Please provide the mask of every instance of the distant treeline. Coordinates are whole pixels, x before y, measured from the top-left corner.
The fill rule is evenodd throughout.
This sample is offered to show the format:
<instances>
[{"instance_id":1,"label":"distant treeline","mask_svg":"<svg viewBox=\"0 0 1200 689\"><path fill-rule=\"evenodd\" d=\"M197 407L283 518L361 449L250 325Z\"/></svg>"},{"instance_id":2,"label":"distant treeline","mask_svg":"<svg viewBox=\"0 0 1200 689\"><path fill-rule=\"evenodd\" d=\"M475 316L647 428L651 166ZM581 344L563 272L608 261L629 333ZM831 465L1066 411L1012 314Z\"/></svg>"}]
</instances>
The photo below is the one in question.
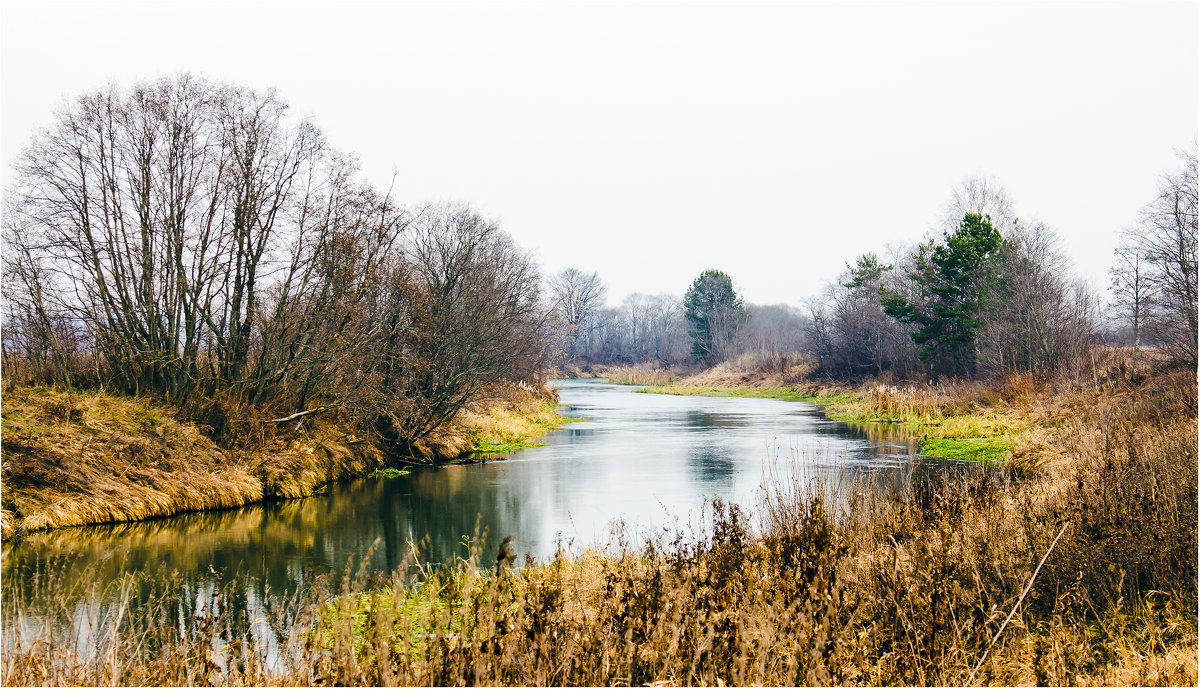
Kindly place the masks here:
<instances>
[{"instance_id":1,"label":"distant treeline","mask_svg":"<svg viewBox=\"0 0 1200 689\"><path fill-rule=\"evenodd\" d=\"M794 362L810 361L816 376L849 380L885 375L926 379L996 377L1027 373L1045 377L1084 370L1093 343L1132 345L1135 370L1142 347L1154 346L1159 363L1196 365L1197 317L1197 163L1194 151L1182 153L1182 167L1163 176L1158 195L1142 209L1138 224L1124 231L1110 271L1111 283L1106 307L1073 272L1054 231L1042 222L1020 220L1006 191L992 180L970 179L955 190L946 208L943 227L914 246L891 250L885 259L873 251L862 254L820 294L799 308L783 305L743 305L727 275L714 270L701 275L684 296L634 294L616 308L604 306L605 288L599 275L571 268L551 279L558 330L557 360L577 366L593 364L708 365L736 359L740 366L782 371ZM729 284L723 305L712 306L712 275Z\"/></svg>"}]
</instances>

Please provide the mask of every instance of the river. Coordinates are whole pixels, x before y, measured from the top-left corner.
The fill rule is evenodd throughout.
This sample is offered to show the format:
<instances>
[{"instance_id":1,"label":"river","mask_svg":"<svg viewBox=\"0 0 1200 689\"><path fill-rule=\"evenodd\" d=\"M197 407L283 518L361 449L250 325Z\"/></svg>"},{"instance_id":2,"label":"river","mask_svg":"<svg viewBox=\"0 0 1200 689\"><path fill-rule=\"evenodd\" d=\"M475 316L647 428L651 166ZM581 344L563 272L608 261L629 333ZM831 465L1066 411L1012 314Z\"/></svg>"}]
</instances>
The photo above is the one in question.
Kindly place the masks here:
<instances>
[{"instance_id":1,"label":"river","mask_svg":"<svg viewBox=\"0 0 1200 689\"><path fill-rule=\"evenodd\" d=\"M916 443L902 438L868 437L867 432L827 418L812 404L774 399L698 397L637 393L635 388L591 380L556 380L564 415L583 418L546 436L544 446L520 451L501 461L413 470L409 475L394 478L368 477L331 486L327 494L304 499L131 523L64 529L32 534L21 543L3 545L4 593L35 600L39 570L98 591L127 571L177 572L181 584L199 590L217 586L234 577L251 581L260 592L290 593L315 574L345 570L347 563L385 571L416 560L439 564L466 554L465 538L486 533L492 546L505 536L514 535L517 554L545 559L561 547L573 549L611 544L617 524L629 543L696 527L713 497L754 508L764 481L801 475L826 479L836 487L854 479L876 485L908 480L919 462Z\"/></svg>"}]
</instances>

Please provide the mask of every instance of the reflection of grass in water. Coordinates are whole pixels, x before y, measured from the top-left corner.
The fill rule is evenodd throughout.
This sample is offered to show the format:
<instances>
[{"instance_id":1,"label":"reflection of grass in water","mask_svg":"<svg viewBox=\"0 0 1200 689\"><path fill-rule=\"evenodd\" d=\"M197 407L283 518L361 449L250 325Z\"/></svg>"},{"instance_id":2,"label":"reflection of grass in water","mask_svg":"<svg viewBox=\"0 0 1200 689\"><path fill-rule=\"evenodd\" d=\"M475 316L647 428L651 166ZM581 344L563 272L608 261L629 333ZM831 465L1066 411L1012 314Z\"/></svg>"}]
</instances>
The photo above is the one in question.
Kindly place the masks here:
<instances>
[{"instance_id":1,"label":"reflection of grass in water","mask_svg":"<svg viewBox=\"0 0 1200 689\"><path fill-rule=\"evenodd\" d=\"M634 391L639 393L683 395L688 396L759 398L768 398L798 401L812 401L812 398L789 387L734 387L679 384L672 383L648 386Z\"/></svg>"},{"instance_id":2,"label":"reflection of grass in water","mask_svg":"<svg viewBox=\"0 0 1200 689\"><path fill-rule=\"evenodd\" d=\"M1154 564L1166 568L1149 581L1154 595L1123 605L1104 596L1120 592L1100 578L1079 576L1079 566L1043 568L1031 605L1013 607L1060 524L1048 516L1062 505L1014 499L1028 489L998 471L951 477L942 473L888 496L839 485L853 497L844 507L831 502L830 483L801 483L784 477L765 488L759 520L717 501L698 540L678 531L637 549L617 532L611 546L516 569L492 569L494 550L468 543L468 556L443 570L399 568L383 578L353 567L309 580L301 593L263 605L235 583L190 594L158 571L145 605L130 605L131 589L91 615L97 625L82 654L66 626L6 652L6 684L131 685L533 685L738 684L806 685L1020 684L1032 677L1045 684L1195 683L1195 666L1184 662L1195 649L1194 593L1188 594L1195 563L1156 552L1127 552L1120 565ZM1088 548L1090 535L1079 529L1055 553ZM997 645L997 629L1009 608L1021 615ZM7 620L28 612L8 595L1 602ZM68 623L76 609L62 604L50 613ZM275 656L263 657L264 635L274 633ZM62 578L50 576L42 580L54 596ZM1104 508L1090 497L1079 508L1091 511ZM986 655L983 676L974 675Z\"/></svg>"},{"instance_id":3,"label":"reflection of grass in water","mask_svg":"<svg viewBox=\"0 0 1200 689\"><path fill-rule=\"evenodd\" d=\"M848 423L871 439L877 439L878 434L867 429L888 429L882 436L888 439L922 439L922 453L934 457L989 461L1004 461L1010 458L1017 441L1030 429L1030 424L1011 413L994 409L980 409L966 400L922 389L879 386L860 393L811 394L789 387L712 386L672 383L643 388L636 392L716 397L766 398L808 402L822 406L827 417Z\"/></svg>"},{"instance_id":4,"label":"reflection of grass in water","mask_svg":"<svg viewBox=\"0 0 1200 689\"><path fill-rule=\"evenodd\" d=\"M522 441L504 442L501 441L477 440L471 450L475 454L487 455L494 454L502 454L535 447L545 446L546 443Z\"/></svg>"},{"instance_id":5,"label":"reflection of grass in water","mask_svg":"<svg viewBox=\"0 0 1200 689\"><path fill-rule=\"evenodd\" d=\"M612 547L501 573L486 570L495 551L470 550L440 581L426 567L416 576L402 567L386 578L340 572L306 581L304 594L256 609L256 635L279 629L286 662L273 666L254 655L260 647L240 623L236 586L185 596L166 584L162 599L96 626L97 652L84 656L69 634L45 634L43 642L5 648L5 684L130 685L252 684L413 685L862 684L867 685L1165 684L1196 685L1196 423L1194 379L1185 371L1175 391L1085 397L1078 426L1060 437L1072 448L1071 485L1055 491L1057 476L1015 481L1010 465L957 476L943 472L885 494L838 485L851 498L841 507L800 481L769 484L757 522L735 508L715 506L700 539L666 535L640 549L616 533ZM0 598L5 620L34 618L13 595ZM39 580L51 588L63 579L50 570ZM50 612L69 621L74 610L63 605ZM208 615L194 614L200 597Z\"/></svg>"}]
</instances>

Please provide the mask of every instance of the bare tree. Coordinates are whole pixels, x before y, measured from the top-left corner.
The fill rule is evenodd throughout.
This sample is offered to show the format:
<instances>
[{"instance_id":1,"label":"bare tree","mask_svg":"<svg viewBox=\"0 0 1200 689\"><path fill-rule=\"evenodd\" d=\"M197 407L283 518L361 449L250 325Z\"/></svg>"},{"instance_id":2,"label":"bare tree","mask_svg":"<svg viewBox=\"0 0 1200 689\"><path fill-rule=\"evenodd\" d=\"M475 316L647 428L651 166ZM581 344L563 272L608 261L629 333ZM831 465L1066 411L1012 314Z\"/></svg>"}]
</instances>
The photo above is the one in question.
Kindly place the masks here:
<instances>
[{"instance_id":1,"label":"bare tree","mask_svg":"<svg viewBox=\"0 0 1200 689\"><path fill-rule=\"evenodd\" d=\"M4 304L3 350L8 376L13 375L14 368L21 366L32 379L53 384L72 385L72 373L67 349L69 338L63 335L61 326L66 320L54 301L55 293L41 255L29 241L33 237L22 214L7 207L4 220L4 270L3 274Z\"/></svg>"},{"instance_id":2,"label":"bare tree","mask_svg":"<svg viewBox=\"0 0 1200 689\"><path fill-rule=\"evenodd\" d=\"M1156 296L1156 305L1146 326L1158 342L1166 346L1176 360L1195 368L1197 363L1197 157L1193 149L1179 154L1184 163L1181 170L1164 175L1157 198L1143 209L1141 221L1137 229L1138 243L1144 249L1149 268L1147 279Z\"/></svg>"},{"instance_id":3,"label":"bare tree","mask_svg":"<svg viewBox=\"0 0 1200 689\"><path fill-rule=\"evenodd\" d=\"M784 372L790 363L798 358L805 348L805 335L807 320L799 310L785 304L765 305L747 304L747 320L738 331L735 353L739 357L748 356L752 365L762 370L778 372Z\"/></svg>"},{"instance_id":4,"label":"bare tree","mask_svg":"<svg viewBox=\"0 0 1200 689\"><path fill-rule=\"evenodd\" d=\"M885 285L893 292L906 294L916 291L905 284L915 269L897 270L897 263L884 263L873 252L858 256L854 264L848 264L836 283L828 286L822 299L810 300L809 346L820 370L830 376L853 379L888 372L907 372L916 366L916 351L906 327L885 313L882 305L881 290ZM910 256L904 259L911 263L916 260Z\"/></svg>"},{"instance_id":5,"label":"bare tree","mask_svg":"<svg viewBox=\"0 0 1200 689\"><path fill-rule=\"evenodd\" d=\"M944 211L943 230L952 231L961 223L964 216L969 213L989 218L992 226L1005 235L1010 234L1015 228L1017 221L1013 202L1007 191L996 178L975 176L964 179L952 192L951 198Z\"/></svg>"},{"instance_id":6,"label":"bare tree","mask_svg":"<svg viewBox=\"0 0 1200 689\"><path fill-rule=\"evenodd\" d=\"M1150 267L1145 249L1140 243L1138 233L1128 231L1123 234L1121 243L1114 252L1114 263L1110 270L1110 292L1113 298L1113 305L1123 318L1127 320L1132 332L1133 346L1133 357L1132 372L1135 377L1138 372L1140 351L1147 317L1153 308L1154 300L1154 290L1149 280Z\"/></svg>"},{"instance_id":7,"label":"bare tree","mask_svg":"<svg viewBox=\"0 0 1200 689\"><path fill-rule=\"evenodd\" d=\"M539 306L540 276L536 266L495 223L460 205L430 206L408 213L361 179L355 159L329 148L314 125L289 119L286 104L274 94L214 83L184 75L122 90L114 86L81 97L64 107L24 151L4 221L4 361L20 356L49 378L71 384L79 333L86 333L96 366L125 391L170 395L221 439L227 438L228 405L276 411L279 419L304 418L315 408L341 407L355 422L409 446L448 420L484 388L502 380L536 380L546 353L545 310ZM565 306L573 324L586 322L604 296L595 274L572 280Z\"/></svg>"},{"instance_id":8,"label":"bare tree","mask_svg":"<svg viewBox=\"0 0 1200 689\"><path fill-rule=\"evenodd\" d=\"M286 105L273 94L213 84L185 75L121 90L114 86L79 98L58 112L53 125L37 135L19 160L17 196L31 241L52 282L61 283L62 304L90 326L96 345L123 388L160 390L180 399L201 384L236 384L244 375L255 311L278 221L303 170L323 150L319 134L308 124L289 126L284 121Z\"/></svg>"},{"instance_id":9,"label":"bare tree","mask_svg":"<svg viewBox=\"0 0 1200 689\"><path fill-rule=\"evenodd\" d=\"M401 359L401 375L396 376L398 400L388 415L398 438L409 442L423 437L449 419L481 389L500 380L534 379L545 360L544 313L539 307L540 276L532 260L498 226L464 205L426 206L415 215L409 227L405 253L414 283L420 291L414 302L413 325Z\"/></svg>"},{"instance_id":10,"label":"bare tree","mask_svg":"<svg viewBox=\"0 0 1200 689\"><path fill-rule=\"evenodd\" d=\"M569 267L551 278L549 282L552 294L554 311L563 326L567 360L574 361L580 352L580 343L587 335L587 329L599 309L603 307L606 296L606 289L597 272L587 274L577 268Z\"/></svg>"},{"instance_id":11,"label":"bare tree","mask_svg":"<svg viewBox=\"0 0 1200 689\"><path fill-rule=\"evenodd\" d=\"M1071 266L1062 249L1057 235L1043 222L1015 223L994 259L989 274L977 356L983 372L998 375L1027 372L1050 375L1060 370L1076 370L1086 352L1093 329L1093 299L1084 286L1070 282Z\"/></svg>"}]
</instances>

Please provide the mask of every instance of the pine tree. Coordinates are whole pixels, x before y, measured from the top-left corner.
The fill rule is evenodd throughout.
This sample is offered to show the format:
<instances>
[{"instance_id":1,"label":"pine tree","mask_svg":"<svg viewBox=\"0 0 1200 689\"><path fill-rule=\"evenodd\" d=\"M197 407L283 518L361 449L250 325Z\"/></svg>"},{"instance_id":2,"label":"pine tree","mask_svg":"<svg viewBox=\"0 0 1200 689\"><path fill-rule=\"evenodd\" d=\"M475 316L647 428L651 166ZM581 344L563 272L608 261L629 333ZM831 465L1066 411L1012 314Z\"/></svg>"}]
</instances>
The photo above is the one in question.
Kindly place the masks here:
<instances>
[{"instance_id":1,"label":"pine tree","mask_svg":"<svg viewBox=\"0 0 1200 689\"><path fill-rule=\"evenodd\" d=\"M742 299L734 290L731 278L723 272L716 270L707 270L696 279L686 293L684 299L685 316L690 326L689 334L693 339L693 356L695 360L712 365L719 362L721 349L732 337L745 318L745 307Z\"/></svg>"},{"instance_id":2,"label":"pine tree","mask_svg":"<svg viewBox=\"0 0 1200 689\"><path fill-rule=\"evenodd\" d=\"M991 260L1004 241L987 216L968 213L954 232L945 234L943 243L923 246L918 253L917 269L908 274L916 287L914 296L905 296L881 288L884 310L889 316L917 327L910 334L918 346L918 355L934 375L971 375L975 367L975 338L983 323L979 318L986 295L986 277Z\"/></svg>"}]
</instances>

